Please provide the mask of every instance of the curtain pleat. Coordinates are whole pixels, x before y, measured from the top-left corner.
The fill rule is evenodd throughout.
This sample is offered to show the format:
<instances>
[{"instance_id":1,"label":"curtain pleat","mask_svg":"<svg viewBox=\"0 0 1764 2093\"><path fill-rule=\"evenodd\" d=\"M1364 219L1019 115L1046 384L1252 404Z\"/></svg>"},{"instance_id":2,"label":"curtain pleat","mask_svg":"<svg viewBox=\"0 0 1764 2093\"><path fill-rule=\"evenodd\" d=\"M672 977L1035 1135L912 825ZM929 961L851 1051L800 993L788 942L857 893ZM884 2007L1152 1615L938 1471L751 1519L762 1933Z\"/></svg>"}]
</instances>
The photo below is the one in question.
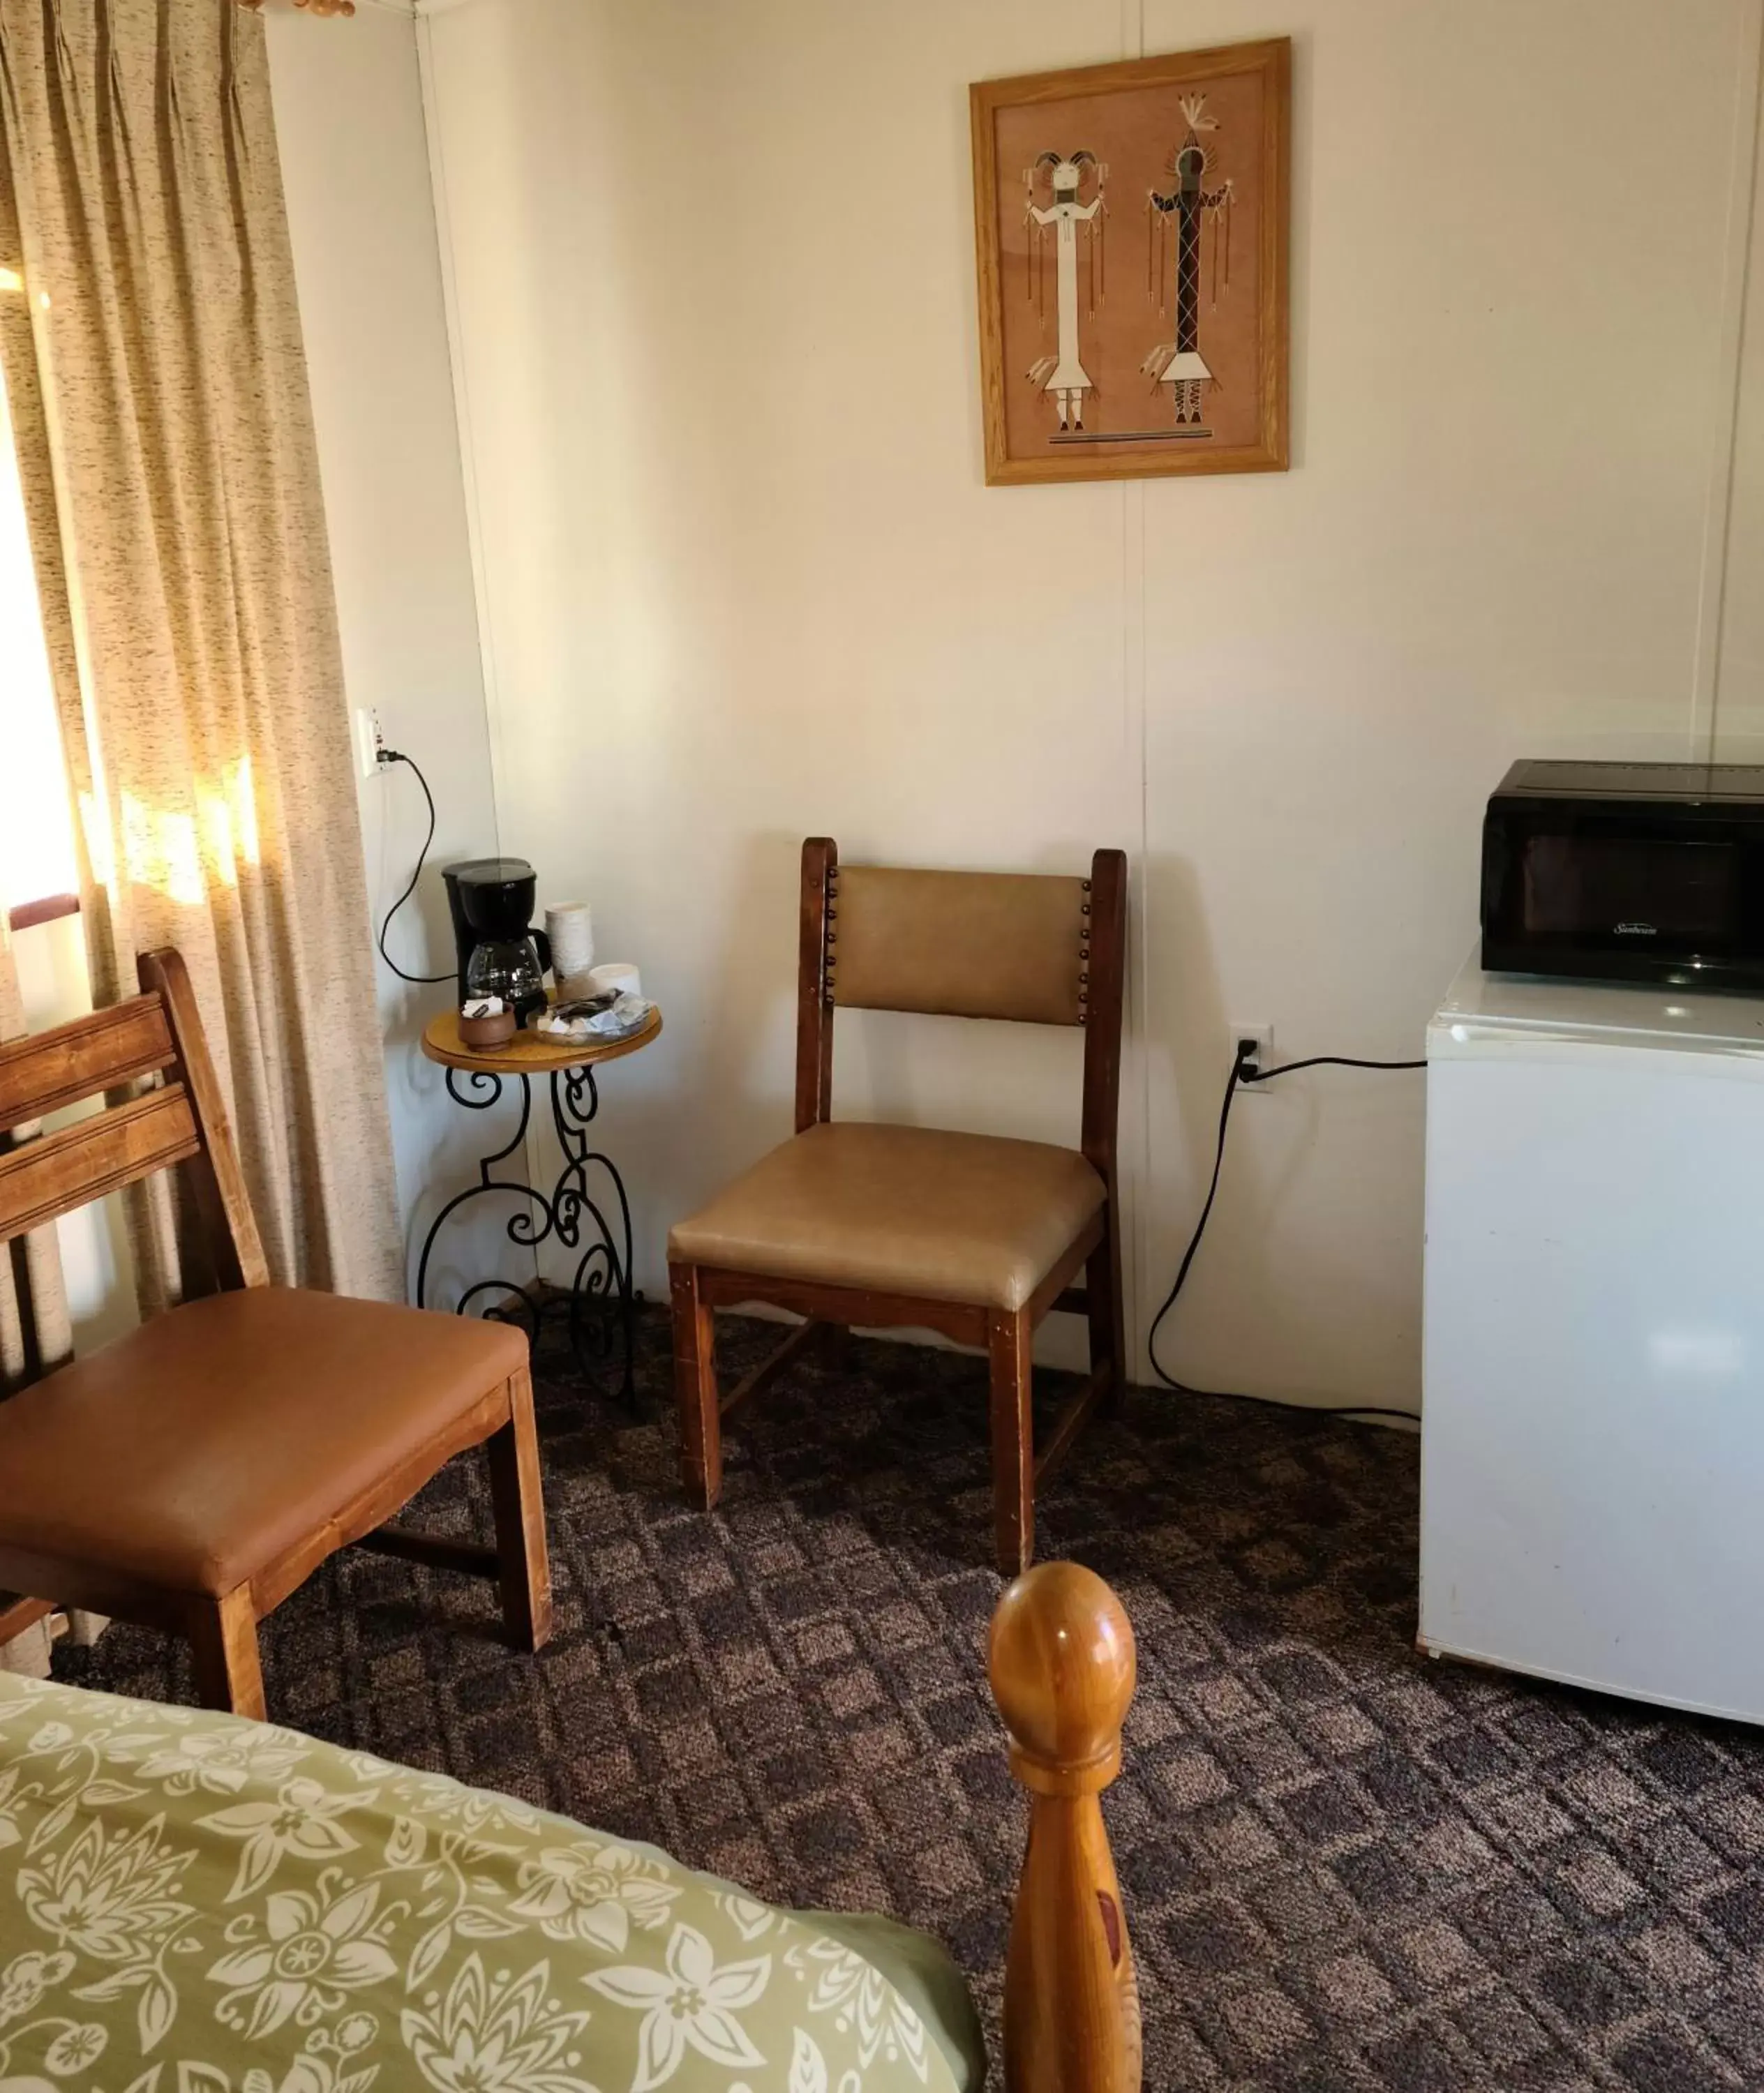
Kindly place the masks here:
<instances>
[{"instance_id":1,"label":"curtain pleat","mask_svg":"<svg viewBox=\"0 0 1764 2093\"><path fill-rule=\"evenodd\" d=\"M369 1298L402 1298L403 1273L375 1000L367 899L330 566L261 23L227 0L0 0L0 255L23 273L24 297L0 300L0 334L84 857L82 898L97 999L132 992L137 954L168 943L185 955L227 1097L273 1276ZM146 1310L178 1298L183 1285L163 1180L132 1217Z\"/></svg>"},{"instance_id":2,"label":"curtain pleat","mask_svg":"<svg viewBox=\"0 0 1764 2093\"><path fill-rule=\"evenodd\" d=\"M53 1225L11 1242L0 1254L0 1400L6 1398L72 1356L72 1337L63 1285L57 1233ZM4 896L0 896L0 1043L21 1037L27 1030ZM35 1125L0 1133L0 1155L36 1134Z\"/></svg>"},{"instance_id":3,"label":"curtain pleat","mask_svg":"<svg viewBox=\"0 0 1764 2093\"><path fill-rule=\"evenodd\" d=\"M72 1337L56 1230L50 1226L0 1246L0 1401L42 1376L72 1356ZM26 1029L4 895L0 893L0 1042L21 1036ZM50 1631L46 1620L0 1646L0 1669L47 1677L50 1667ZM34 1125L0 1133L0 1153L36 1135ZM96 1616L81 1616L81 1634L89 1638L103 1624Z\"/></svg>"}]
</instances>

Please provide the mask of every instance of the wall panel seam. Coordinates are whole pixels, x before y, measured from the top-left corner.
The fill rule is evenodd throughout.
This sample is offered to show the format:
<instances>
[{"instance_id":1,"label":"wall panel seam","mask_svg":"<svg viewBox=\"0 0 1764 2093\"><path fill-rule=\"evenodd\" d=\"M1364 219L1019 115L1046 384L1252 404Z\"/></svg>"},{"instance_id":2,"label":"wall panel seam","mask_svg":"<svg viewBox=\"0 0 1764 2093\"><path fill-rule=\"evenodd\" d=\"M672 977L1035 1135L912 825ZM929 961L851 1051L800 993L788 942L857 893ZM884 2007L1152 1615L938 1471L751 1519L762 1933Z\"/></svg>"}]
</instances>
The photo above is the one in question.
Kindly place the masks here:
<instances>
[{"instance_id":1,"label":"wall panel seam","mask_svg":"<svg viewBox=\"0 0 1764 2093\"><path fill-rule=\"evenodd\" d=\"M1127 1020L1130 1069L1137 1061L1138 1129L1132 1150L1137 1167L1123 1173L1120 1190L1124 1239L1132 1246L1122 1275L1127 1326L1131 1333L1136 1370L1151 1379L1143 1331L1156 1292L1151 1272L1149 1219L1152 1202L1152 1155L1149 979L1151 886L1149 873L1149 759L1146 686L1145 532L1146 483L1137 479L1122 482L1122 614L1123 742L1135 775L1137 834L1128 886L1131 916ZM1121 55L1129 59L1145 56L1145 0L1120 0Z\"/></svg>"},{"instance_id":2,"label":"wall panel seam","mask_svg":"<svg viewBox=\"0 0 1764 2093\"><path fill-rule=\"evenodd\" d=\"M1723 624L1730 558L1733 491L1736 467L1745 320L1757 171L1761 99L1761 63L1764 63L1764 0L1744 0L1740 15L1722 301L1717 349L1716 401L1698 574L1698 596L1691 673L1689 752L1693 760L1714 760L1718 743Z\"/></svg>"}]
</instances>

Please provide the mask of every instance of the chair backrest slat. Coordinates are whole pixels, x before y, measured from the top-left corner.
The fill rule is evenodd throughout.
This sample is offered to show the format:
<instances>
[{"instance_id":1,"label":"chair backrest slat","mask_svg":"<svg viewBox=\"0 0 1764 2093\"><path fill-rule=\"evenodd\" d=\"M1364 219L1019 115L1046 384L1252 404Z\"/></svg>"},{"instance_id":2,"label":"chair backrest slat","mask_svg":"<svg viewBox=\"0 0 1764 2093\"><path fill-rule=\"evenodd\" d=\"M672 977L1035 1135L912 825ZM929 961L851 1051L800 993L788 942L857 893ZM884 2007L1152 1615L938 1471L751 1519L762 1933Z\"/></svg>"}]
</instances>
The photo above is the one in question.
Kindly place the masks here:
<instances>
[{"instance_id":1,"label":"chair backrest slat","mask_svg":"<svg viewBox=\"0 0 1764 2093\"><path fill-rule=\"evenodd\" d=\"M164 1068L174 1062L177 1054L160 996L141 995L49 1031L28 1036L0 1047L0 1133L36 1120L67 1106Z\"/></svg>"},{"instance_id":2,"label":"chair backrest slat","mask_svg":"<svg viewBox=\"0 0 1764 2093\"><path fill-rule=\"evenodd\" d=\"M107 1194L202 1153L202 1144L188 1094L181 1084L171 1084L42 1138L28 1140L0 1157L0 1242L16 1238Z\"/></svg>"},{"instance_id":3,"label":"chair backrest slat","mask_svg":"<svg viewBox=\"0 0 1764 2093\"><path fill-rule=\"evenodd\" d=\"M219 1084L207 1050L192 984L181 956L170 948L141 955L137 969L143 994L67 1025L0 1046L0 1245L168 1167L188 1164L183 1183L193 1204L180 1213L197 1224L180 1233L179 1250L198 1252L198 1263L182 1264L181 1285L185 1294L218 1284L223 1290L266 1285L269 1274ZM159 1083L143 1094L45 1135L35 1123L59 1109L158 1073ZM23 1126L32 1130L14 1144L6 1137Z\"/></svg>"},{"instance_id":4,"label":"chair backrest slat","mask_svg":"<svg viewBox=\"0 0 1764 2093\"><path fill-rule=\"evenodd\" d=\"M840 866L834 875L834 897L829 906L828 967L835 1005L1069 1025L1083 1022L1082 987L1089 924L1086 883L1077 877L921 870L869 866Z\"/></svg>"}]
</instances>

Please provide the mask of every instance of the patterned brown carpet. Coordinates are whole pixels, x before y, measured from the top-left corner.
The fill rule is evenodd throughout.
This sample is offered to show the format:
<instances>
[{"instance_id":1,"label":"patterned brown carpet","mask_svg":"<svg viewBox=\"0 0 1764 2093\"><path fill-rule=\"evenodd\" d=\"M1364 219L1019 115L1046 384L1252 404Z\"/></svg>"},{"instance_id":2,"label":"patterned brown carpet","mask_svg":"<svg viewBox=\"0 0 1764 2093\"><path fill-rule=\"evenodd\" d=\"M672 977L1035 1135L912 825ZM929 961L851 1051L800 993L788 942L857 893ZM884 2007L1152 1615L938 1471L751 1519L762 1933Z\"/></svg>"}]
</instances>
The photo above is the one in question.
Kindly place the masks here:
<instances>
[{"instance_id":1,"label":"patterned brown carpet","mask_svg":"<svg viewBox=\"0 0 1764 2093\"><path fill-rule=\"evenodd\" d=\"M1419 1660L1413 1652L1416 1442L1374 1428L1145 1392L1087 1441L1042 1508L1042 1549L1087 1562L1114 1582L1137 1626L1142 1666L1125 1772L1106 1805L1140 1960L1150 2089L1633 2088L1645 2093L1764 2083L1764 1736ZM873 1342L854 1346L842 1372L804 1366L734 1433L725 1511L695 1517L676 1493L670 1428L631 1424L548 1350L540 1359L542 1430L560 1607L559 1633L538 1660L516 1659L488 1637L489 1590L358 1554L335 1564L284 1608L265 1635L271 1714L323 1736L508 1790L608 1828L647 1837L778 1900L885 1909L942 1935L995 2012L1022 1820L982 1677L983 1631L999 1587L989 1566L983 1369L973 1359ZM57 1662L67 1678L155 1698L189 1695L189 1673L156 1636L124 1628ZM429 1493L431 1520L458 1532L486 1532L483 1494L468 1461ZM647 1311L641 1376L652 1404L668 1398L666 1324ZM767 1341L761 1328L731 1325L730 1363Z\"/></svg>"}]
</instances>

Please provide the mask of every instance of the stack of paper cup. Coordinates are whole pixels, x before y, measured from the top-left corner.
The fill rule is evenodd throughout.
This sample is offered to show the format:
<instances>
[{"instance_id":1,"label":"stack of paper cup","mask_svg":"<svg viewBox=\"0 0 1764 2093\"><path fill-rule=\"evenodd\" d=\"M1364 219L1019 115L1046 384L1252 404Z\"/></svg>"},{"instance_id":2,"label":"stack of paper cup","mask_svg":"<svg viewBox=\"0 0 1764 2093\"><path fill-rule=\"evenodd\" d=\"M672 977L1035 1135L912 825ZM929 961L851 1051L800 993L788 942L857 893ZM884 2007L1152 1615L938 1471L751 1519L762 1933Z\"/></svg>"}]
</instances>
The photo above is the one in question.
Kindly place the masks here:
<instances>
[{"instance_id":1,"label":"stack of paper cup","mask_svg":"<svg viewBox=\"0 0 1764 2093\"><path fill-rule=\"evenodd\" d=\"M627 963L608 963L592 968L592 993L638 995L642 994L639 973L636 966Z\"/></svg>"},{"instance_id":2,"label":"stack of paper cup","mask_svg":"<svg viewBox=\"0 0 1764 2093\"><path fill-rule=\"evenodd\" d=\"M593 966L594 953L590 906L584 902L574 902L546 908L546 934L550 945L557 1000L574 999L592 993L588 978Z\"/></svg>"}]
</instances>

